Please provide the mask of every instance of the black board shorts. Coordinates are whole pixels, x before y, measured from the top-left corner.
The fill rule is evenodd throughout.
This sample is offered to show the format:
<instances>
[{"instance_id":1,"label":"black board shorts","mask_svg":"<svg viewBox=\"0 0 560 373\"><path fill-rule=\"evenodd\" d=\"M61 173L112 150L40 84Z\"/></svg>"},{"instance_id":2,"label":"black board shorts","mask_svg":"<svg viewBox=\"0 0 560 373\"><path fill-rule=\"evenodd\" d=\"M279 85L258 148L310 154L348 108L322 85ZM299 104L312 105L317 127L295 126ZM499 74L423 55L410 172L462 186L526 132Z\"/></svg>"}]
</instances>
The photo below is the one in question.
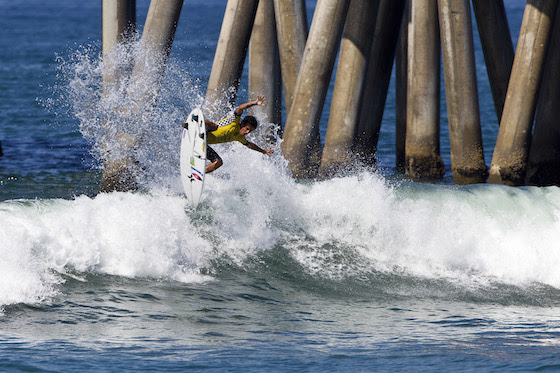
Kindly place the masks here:
<instances>
[{"instance_id":1,"label":"black board shorts","mask_svg":"<svg viewBox=\"0 0 560 373\"><path fill-rule=\"evenodd\" d=\"M211 161L209 162L214 162L215 160L220 159L219 155L209 146L207 146L207 160Z\"/></svg>"}]
</instances>

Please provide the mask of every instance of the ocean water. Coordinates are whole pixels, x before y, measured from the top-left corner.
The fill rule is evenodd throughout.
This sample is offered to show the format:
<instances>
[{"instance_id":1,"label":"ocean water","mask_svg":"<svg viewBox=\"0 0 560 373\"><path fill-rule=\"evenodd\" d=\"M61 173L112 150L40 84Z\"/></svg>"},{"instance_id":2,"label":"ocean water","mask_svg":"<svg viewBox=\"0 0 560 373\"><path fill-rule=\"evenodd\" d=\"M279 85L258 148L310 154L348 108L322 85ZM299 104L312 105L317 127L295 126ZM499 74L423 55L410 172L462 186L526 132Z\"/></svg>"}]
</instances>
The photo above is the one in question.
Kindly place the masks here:
<instances>
[{"instance_id":1,"label":"ocean water","mask_svg":"<svg viewBox=\"0 0 560 373\"><path fill-rule=\"evenodd\" d=\"M78 2L73 0L16 2L0 0L4 29L0 39L0 140L4 153L0 160L0 371L536 371L560 369L560 191L557 187L453 186L449 170L442 183L424 184L411 182L394 171L394 85L390 90L380 141L379 170L320 181L293 181L278 150L271 158L232 144L219 147L225 166L207 178L203 201L197 210L192 210L182 192L178 164L180 129L177 122L203 99L226 2L219 0L185 1L158 106L133 118L111 117L114 106L125 109L133 104L117 94L101 101L101 1ZM143 138L135 153L143 167L143 180L138 192L99 194L99 144L112 141L101 125L107 119ZM476 52L486 163L490 162L498 129L480 47ZM512 35L516 41L525 1L506 1ZM445 109L442 102L442 156L450 168ZM140 32L150 3L138 0L138 21ZM134 48L117 52L126 65L136 53ZM242 83L239 102L247 98L246 78ZM310 18L315 3L308 0Z\"/></svg>"}]
</instances>

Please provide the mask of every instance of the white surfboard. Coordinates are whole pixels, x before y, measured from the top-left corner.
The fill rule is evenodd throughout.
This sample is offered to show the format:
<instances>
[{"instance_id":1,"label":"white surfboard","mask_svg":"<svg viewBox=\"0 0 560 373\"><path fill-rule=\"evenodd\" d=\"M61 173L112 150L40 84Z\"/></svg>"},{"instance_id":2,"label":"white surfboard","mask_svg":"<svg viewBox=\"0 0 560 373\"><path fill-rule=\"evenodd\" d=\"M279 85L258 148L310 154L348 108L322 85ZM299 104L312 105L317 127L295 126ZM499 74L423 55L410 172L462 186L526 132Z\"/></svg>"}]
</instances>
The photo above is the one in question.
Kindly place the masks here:
<instances>
[{"instance_id":1,"label":"white surfboard","mask_svg":"<svg viewBox=\"0 0 560 373\"><path fill-rule=\"evenodd\" d=\"M205 122L202 111L197 107L190 113L185 122L187 128L183 129L180 156L180 163L181 177L185 193L195 209L200 202L205 176L207 143Z\"/></svg>"}]
</instances>

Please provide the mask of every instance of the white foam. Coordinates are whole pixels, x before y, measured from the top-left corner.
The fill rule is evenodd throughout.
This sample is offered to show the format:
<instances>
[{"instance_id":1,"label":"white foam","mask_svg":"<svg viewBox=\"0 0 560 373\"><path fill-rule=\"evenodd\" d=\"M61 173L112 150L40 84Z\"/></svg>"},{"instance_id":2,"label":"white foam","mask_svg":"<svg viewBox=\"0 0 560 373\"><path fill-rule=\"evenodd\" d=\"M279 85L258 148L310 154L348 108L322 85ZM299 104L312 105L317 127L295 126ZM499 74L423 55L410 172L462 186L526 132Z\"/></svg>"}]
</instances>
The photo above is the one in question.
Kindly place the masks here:
<instances>
[{"instance_id":1,"label":"white foam","mask_svg":"<svg viewBox=\"0 0 560 373\"><path fill-rule=\"evenodd\" d=\"M83 196L71 201L59 200L2 203L0 211L2 246L2 275L0 279L0 305L22 302L34 303L56 294L61 277L56 274L68 271L88 272L133 277L159 278L190 282L204 281L206 277L200 274L199 269L205 265L211 246L208 240L202 238L185 211L186 200L180 196L152 195L129 193L100 194L94 199Z\"/></svg>"},{"instance_id":2,"label":"white foam","mask_svg":"<svg viewBox=\"0 0 560 373\"><path fill-rule=\"evenodd\" d=\"M237 144L216 147L225 161L223 168L208 176L202 204L198 211L189 210L187 201L178 190L101 194L94 198L82 196L74 200L14 201L0 203L1 270L3 274L0 279L0 304L41 301L57 293L62 278L56 273L81 272L190 282L207 281L204 269L211 267L211 261L225 257L241 265L249 258L280 246L289 249L292 256L311 274L334 279L377 271L449 280L472 286L490 281L521 285L537 282L560 288L560 276L557 270L560 264L560 190L556 188L531 188L519 189L497 186L453 187L406 184L390 186L378 176L366 174L317 182L296 182L291 179L280 156L267 157Z\"/></svg>"},{"instance_id":3,"label":"white foam","mask_svg":"<svg viewBox=\"0 0 560 373\"><path fill-rule=\"evenodd\" d=\"M394 191L383 187L379 180L365 177L335 180L313 186L313 192L309 199L309 220L319 223L308 231L321 242L355 249L367 260L355 263L355 268L345 268L346 275L371 268L382 271L407 273L428 278L445 278L463 284L473 284L490 281L518 284L537 282L560 287L560 278L557 269L560 264L560 224L558 220L560 192L558 188L539 188L516 189L499 186L481 186L466 188L431 187L426 192L421 185L398 187ZM349 195L339 192L344 190L351 191Z\"/></svg>"},{"instance_id":4,"label":"white foam","mask_svg":"<svg viewBox=\"0 0 560 373\"><path fill-rule=\"evenodd\" d=\"M215 219L225 234L220 250L232 251L243 258L247 250L268 249L280 244L290 248L293 256L308 270L319 275L337 278L355 275L371 270L405 273L428 278L444 278L461 284L474 285L491 281L522 285L534 282L560 287L560 276L557 269L560 264L560 222L560 188L516 188L486 185L466 187L433 186L418 184L389 185L377 175L366 174L311 183L298 183L291 180L278 156L276 163L234 144L225 155L224 180L217 175L208 184L207 197L216 212Z\"/></svg>"}]
</instances>

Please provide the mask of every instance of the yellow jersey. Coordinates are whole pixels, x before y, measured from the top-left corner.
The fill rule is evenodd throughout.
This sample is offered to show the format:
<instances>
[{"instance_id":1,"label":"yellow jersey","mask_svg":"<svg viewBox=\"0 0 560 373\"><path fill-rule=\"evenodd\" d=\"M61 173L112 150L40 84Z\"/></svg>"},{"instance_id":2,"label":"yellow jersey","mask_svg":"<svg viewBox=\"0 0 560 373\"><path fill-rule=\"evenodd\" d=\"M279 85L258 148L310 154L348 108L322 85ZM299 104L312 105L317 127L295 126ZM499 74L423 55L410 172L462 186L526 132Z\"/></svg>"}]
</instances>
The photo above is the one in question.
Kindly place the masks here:
<instances>
[{"instance_id":1,"label":"yellow jersey","mask_svg":"<svg viewBox=\"0 0 560 373\"><path fill-rule=\"evenodd\" d=\"M241 116L234 112L231 115L221 120L216 123L219 127L217 130L207 133L207 144L216 144L230 142L234 141L238 141L245 145L249 142L244 136L239 134L240 128L240 124Z\"/></svg>"}]
</instances>

